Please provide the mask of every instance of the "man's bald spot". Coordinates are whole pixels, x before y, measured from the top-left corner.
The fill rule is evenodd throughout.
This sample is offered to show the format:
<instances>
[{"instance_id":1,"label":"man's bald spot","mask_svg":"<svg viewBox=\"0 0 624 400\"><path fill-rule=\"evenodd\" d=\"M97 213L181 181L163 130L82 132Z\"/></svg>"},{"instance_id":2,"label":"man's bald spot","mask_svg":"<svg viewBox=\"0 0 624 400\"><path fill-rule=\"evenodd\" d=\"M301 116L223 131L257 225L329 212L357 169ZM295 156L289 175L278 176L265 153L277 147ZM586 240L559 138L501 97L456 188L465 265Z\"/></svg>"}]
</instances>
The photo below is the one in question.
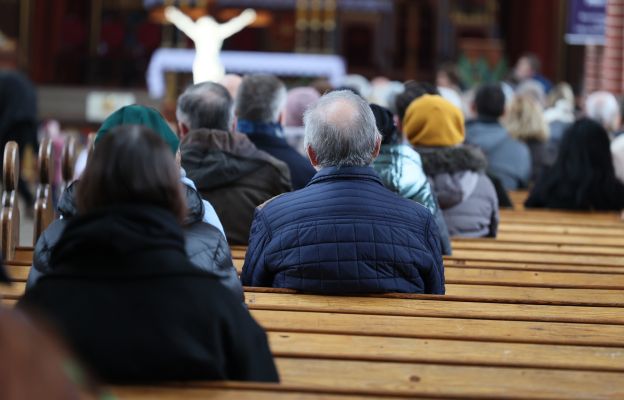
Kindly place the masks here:
<instances>
[{"instance_id":1,"label":"man's bald spot","mask_svg":"<svg viewBox=\"0 0 624 400\"><path fill-rule=\"evenodd\" d=\"M343 98L339 98L322 105L317 110L318 114L322 117L326 124L335 127L338 131L343 131L353 125L354 121L358 115L358 106L348 99Z\"/></svg>"}]
</instances>

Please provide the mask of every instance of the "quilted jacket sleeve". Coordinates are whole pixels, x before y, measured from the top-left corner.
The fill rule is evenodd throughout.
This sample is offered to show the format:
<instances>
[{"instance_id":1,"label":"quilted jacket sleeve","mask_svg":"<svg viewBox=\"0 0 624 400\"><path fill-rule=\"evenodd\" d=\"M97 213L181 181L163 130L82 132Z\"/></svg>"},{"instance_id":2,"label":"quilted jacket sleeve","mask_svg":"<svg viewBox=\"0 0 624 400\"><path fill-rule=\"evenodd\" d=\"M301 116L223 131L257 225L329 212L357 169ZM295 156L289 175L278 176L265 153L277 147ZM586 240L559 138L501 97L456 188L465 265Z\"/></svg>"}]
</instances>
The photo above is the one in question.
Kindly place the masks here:
<instances>
[{"instance_id":1,"label":"quilted jacket sleeve","mask_svg":"<svg viewBox=\"0 0 624 400\"><path fill-rule=\"evenodd\" d=\"M430 216L427 231L427 239L433 260L433 264L427 276L423 277L425 282L425 294L445 294L445 286L444 267L442 257L442 251L439 230L432 216Z\"/></svg>"},{"instance_id":2,"label":"quilted jacket sleeve","mask_svg":"<svg viewBox=\"0 0 624 400\"><path fill-rule=\"evenodd\" d=\"M249 242L244 264L241 275L241 281L244 286L260 286L271 287L273 282L274 275L268 271L265 262L265 253L267 244L271 241L271 233L267 226L263 212L261 208L257 208L254 214L254 218L251 226Z\"/></svg>"}]
</instances>

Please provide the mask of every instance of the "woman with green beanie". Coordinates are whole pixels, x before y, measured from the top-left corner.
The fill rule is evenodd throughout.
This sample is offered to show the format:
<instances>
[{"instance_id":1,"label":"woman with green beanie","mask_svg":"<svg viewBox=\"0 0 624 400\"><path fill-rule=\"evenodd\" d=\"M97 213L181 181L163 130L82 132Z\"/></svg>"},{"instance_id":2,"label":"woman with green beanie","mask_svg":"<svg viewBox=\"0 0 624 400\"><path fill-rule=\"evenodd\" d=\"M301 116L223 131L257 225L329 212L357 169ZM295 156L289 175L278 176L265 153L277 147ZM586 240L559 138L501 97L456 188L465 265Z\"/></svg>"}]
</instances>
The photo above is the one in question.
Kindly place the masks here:
<instances>
[{"instance_id":1,"label":"woman with green beanie","mask_svg":"<svg viewBox=\"0 0 624 400\"><path fill-rule=\"evenodd\" d=\"M193 182L185 176L184 170L180 167L180 178L184 188L188 212L184 221L184 230L186 241L186 250L191 262L201 269L215 272L221 276L221 281L238 296L242 297L242 288L232 261L228 246L222 249L220 243L227 243L222 225L213 207L199 195ZM147 127L161 137L179 162L179 139L159 112L155 109L139 105L130 105L119 109L109 116L103 123L96 135L95 146L115 128L124 125L137 125ZM77 214L74 200L75 182L65 190L59 201L58 210L62 218L54 221L40 237L35 247L33 266L30 271L27 288L32 287L40 276L50 272L50 255L68 220Z\"/></svg>"}]
</instances>

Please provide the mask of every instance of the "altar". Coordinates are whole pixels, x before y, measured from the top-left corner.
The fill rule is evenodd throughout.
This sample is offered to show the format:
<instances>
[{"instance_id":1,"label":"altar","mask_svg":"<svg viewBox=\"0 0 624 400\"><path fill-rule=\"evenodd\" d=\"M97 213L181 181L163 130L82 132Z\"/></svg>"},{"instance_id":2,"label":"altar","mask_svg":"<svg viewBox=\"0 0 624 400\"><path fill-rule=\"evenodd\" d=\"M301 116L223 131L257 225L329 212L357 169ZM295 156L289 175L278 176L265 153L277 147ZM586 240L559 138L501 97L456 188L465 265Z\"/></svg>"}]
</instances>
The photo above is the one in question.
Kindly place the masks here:
<instances>
[{"instance_id":1,"label":"altar","mask_svg":"<svg viewBox=\"0 0 624 400\"><path fill-rule=\"evenodd\" d=\"M335 86L339 86L346 73L346 66L343 57L337 55L265 52L229 51L222 51L219 55L227 73L245 74L264 73L280 76L325 77ZM195 55L195 49L167 48L160 48L153 53L148 68L146 77L149 94L154 98L162 98L166 92L166 85L165 72L191 72Z\"/></svg>"}]
</instances>

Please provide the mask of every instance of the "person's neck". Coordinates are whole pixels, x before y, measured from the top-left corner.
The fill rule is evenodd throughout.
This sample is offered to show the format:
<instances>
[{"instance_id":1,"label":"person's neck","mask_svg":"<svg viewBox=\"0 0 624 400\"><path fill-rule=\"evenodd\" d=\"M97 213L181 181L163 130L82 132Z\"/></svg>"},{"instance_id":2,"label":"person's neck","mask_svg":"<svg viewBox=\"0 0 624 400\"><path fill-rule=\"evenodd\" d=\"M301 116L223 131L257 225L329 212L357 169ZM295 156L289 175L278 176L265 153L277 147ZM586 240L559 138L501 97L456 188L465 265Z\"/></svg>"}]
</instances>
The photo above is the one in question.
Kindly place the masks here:
<instances>
[{"instance_id":1,"label":"person's neck","mask_svg":"<svg viewBox=\"0 0 624 400\"><path fill-rule=\"evenodd\" d=\"M484 115L478 115L476 119L477 121L485 123L499 123L499 117L488 116Z\"/></svg>"},{"instance_id":2,"label":"person's neck","mask_svg":"<svg viewBox=\"0 0 624 400\"><path fill-rule=\"evenodd\" d=\"M283 133L283 129L280 123L276 122L260 122L243 119L239 119L237 123L237 130L242 133L247 134L261 134L273 136L278 137L284 137Z\"/></svg>"}]
</instances>

